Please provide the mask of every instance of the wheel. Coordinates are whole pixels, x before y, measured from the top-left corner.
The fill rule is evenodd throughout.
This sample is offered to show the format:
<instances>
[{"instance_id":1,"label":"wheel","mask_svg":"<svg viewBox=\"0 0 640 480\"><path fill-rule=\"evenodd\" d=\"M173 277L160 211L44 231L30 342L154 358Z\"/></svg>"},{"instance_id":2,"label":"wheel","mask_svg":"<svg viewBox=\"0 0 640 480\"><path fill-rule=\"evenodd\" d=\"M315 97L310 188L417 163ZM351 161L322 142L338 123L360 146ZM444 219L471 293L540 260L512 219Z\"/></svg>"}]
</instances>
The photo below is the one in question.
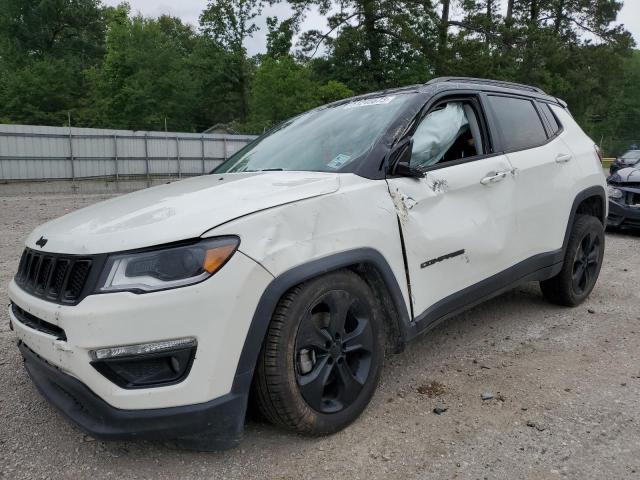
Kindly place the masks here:
<instances>
[{"instance_id":1,"label":"wheel","mask_svg":"<svg viewBox=\"0 0 640 480\"><path fill-rule=\"evenodd\" d=\"M578 215L572 229L566 251L562 270L553 278L540 282L541 289L545 297L550 301L557 304L567 306L576 306L583 302L591 292L597 280L601 268L605 245L604 228L600 221L595 217L586 215Z\"/></svg>"},{"instance_id":2,"label":"wheel","mask_svg":"<svg viewBox=\"0 0 640 480\"><path fill-rule=\"evenodd\" d=\"M254 394L261 413L272 423L302 433L313 435L329 434L344 428L356 419L367 406L377 386L384 356L384 339L381 311L376 298L365 281L355 273L344 269L306 282L289 291L281 300L273 316L258 362L254 384Z\"/></svg>"}]
</instances>

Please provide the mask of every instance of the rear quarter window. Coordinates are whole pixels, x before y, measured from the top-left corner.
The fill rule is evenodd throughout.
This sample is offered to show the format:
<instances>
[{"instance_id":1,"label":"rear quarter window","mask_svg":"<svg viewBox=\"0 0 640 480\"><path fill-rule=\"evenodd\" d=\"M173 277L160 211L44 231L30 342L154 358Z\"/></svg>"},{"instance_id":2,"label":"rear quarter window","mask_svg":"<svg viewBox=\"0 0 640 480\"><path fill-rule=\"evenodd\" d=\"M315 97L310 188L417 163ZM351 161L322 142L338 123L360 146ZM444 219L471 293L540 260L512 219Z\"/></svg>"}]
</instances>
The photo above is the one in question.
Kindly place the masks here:
<instances>
[{"instance_id":1,"label":"rear quarter window","mask_svg":"<svg viewBox=\"0 0 640 480\"><path fill-rule=\"evenodd\" d=\"M532 101L513 97L496 96L491 96L487 97L496 118L496 126L499 130L504 143L504 149L508 151L521 150L541 145L547 141L547 135L540 117Z\"/></svg>"},{"instance_id":2,"label":"rear quarter window","mask_svg":"<svg viewBox=\"0 0 640 480\"><path fill-rule=\"evenodd\" d=\"M539 103L541 112L546 119L551 129L551 135L556 135L562 128L559 123L555 116L551 110L549 104L545 103Z\"/></svg>"}]
</instances>

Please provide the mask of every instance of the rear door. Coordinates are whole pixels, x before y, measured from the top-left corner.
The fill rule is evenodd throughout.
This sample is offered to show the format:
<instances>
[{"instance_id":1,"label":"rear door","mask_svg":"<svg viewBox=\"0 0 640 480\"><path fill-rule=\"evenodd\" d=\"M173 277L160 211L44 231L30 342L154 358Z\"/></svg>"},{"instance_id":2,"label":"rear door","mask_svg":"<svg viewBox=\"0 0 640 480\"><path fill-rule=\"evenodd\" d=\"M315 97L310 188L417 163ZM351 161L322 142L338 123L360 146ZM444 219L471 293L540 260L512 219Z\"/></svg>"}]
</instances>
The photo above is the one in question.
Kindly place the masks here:
<instances>
[{"instance_id":1,"label":"rear door","mask_svg":"<svg viewBox=\"0 0 640 480\"><path fill-rule=\"evenodd\" d=\"M445 314L457 303L459 307L472 297L464 296L456 300L455 294L509 267L518 255L517 247L513 242L516 217L513 208L515 185L509 160L505 155L493 153L486 129L486 120L478 98L472 96L465 98L445 98L435 105L418 126L413 136L412 166L427 169L426 178L393 177L388 179L389 190L397 212L405 247L413 313L427 324Z\"/></svg>"},{"instance_id":2,"label":"rear door","mask_svg":"<svg viewBox=\"0 0 640 480\"><path fill-rule=\"evenodd\" d=\"M547 104L525 97L489 94L486 99L494 119L493 123L496 127L496 134L500 139L502 149L515 169L515 187L514 208L517 212L517 228L512 241L521 246L523 259L542 253L552 252L562 247L572 200L569 195L576 180L576 161L571 150L561 137L563 130Z\"/></svg>"}]
</instances>

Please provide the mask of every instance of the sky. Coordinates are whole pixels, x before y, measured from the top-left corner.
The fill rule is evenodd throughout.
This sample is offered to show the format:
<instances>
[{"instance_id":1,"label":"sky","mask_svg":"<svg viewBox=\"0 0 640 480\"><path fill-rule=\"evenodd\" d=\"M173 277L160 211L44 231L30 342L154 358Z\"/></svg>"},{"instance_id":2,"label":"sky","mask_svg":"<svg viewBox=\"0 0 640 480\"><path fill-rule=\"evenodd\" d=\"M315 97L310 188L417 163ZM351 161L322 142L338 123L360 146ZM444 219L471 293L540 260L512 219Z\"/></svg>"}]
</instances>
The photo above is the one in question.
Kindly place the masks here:
<instances>
[{"instance_id":1,"label":"sky","mask_svg":"<svg viewBox=\"0 0 640 480\"><path fill-rule=\"evenodd\" d=\"M145 16L157 17L163 14L168 14L180 18L186 22L197 26L200 13L207 6L207 0L182 0L178 1L160 0L128 0L133 12L140 13ZM262 17L256 23L260 30L254 33L253 37L246 41L246 47L249 55L264 52L266 45L266 16L276 16L281 19L288 18L291 12L287 4L284 2L264 8ZM640 0L626 0L618 19L633 35L636 42L640 48ZM311 11L303 25L303 30L313 29L326 30L326 21L315 11ZM105 4L115 6L122 2L122 0L102 0Z\"/></svg>"}]
</instances>

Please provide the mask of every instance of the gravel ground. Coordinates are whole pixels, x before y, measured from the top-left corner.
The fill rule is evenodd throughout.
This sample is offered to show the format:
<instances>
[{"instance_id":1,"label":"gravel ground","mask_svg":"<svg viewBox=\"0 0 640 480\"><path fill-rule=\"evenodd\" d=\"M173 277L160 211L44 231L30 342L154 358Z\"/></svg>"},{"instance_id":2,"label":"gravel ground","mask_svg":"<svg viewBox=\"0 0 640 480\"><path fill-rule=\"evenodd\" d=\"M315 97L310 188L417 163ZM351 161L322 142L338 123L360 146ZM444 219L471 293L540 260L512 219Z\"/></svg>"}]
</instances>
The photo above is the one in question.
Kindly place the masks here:
<instances>
[{"instance_id":1,"label":"gravel ground","mask_svg":"<svg viewBox=\"0 0 640 480\"><path fill-rule=\"evenodd\" d=\"M249 421L242 447L232 451L216 453L197 453L178 451L165 444L145 442L105 443L89 438L65 421L41 398L25 373L4 308L0 314L0 478L265 478L282 479L315 478L371 478L549 479L558 478L593 479L640 478L640 239L638 234L608 233L605 261L598 284L587 303L575 309L560 308L544 302L535 284L523 286L458 316L410 345L404 353L388 358L378 392L362 417L351 428L330 437L311 439L287 433L255 420ZM107 197L73 196L0 197L0 303L7 305L6 287L18 264L24 237L39 223ZM448 409L439 415L432 412L437 406ZM487 392L494 397L486 401L481 398Z\"/></svg>"}]
</instances>

